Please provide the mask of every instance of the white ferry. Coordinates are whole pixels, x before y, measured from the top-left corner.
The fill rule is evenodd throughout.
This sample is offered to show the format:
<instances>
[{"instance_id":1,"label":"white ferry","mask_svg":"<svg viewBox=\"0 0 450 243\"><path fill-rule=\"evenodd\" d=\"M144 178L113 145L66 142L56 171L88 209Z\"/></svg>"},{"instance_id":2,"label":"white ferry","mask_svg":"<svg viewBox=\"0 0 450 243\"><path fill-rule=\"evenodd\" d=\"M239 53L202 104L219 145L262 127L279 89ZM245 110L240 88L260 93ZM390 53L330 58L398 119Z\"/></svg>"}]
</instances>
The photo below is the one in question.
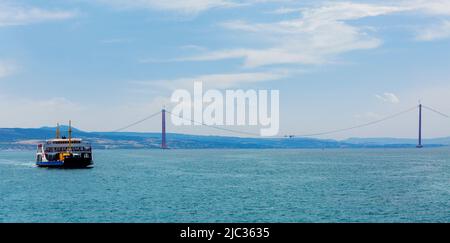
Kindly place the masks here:
<instances>
[{"instance_id":1,"label":"white ferry","mask_svg":"<svg viewBox=\"0 0 450 243\"><path fill-rule=\"evenodd\" d=\"M81 139L76 138L72 138L71 122L69 122L68 138L64 137L60 137L60 132L59 125L57 126L56 135L55 139L46 140L45 143L38 144L37 148L36 161L36 165L40 167L70 168L84 168L93 166L92 152L92 148L89 143L85 142Z\"/></svg>"}]
</instances>

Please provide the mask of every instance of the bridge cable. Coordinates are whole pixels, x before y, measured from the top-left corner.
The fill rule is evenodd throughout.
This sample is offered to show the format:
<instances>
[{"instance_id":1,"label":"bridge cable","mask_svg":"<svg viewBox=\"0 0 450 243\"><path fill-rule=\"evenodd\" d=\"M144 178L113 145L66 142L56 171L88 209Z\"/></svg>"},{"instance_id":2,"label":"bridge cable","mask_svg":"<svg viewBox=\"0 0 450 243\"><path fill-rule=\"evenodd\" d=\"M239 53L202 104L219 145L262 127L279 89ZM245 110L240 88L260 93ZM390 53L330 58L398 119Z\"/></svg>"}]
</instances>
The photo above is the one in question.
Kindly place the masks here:
<instances>
[{"instance_id":1,"label":"bridge cable","mask_svg":"<svg viewBox=\"0 0 450 243\"><path fill-rule=\"evenodd\" d=\"M439 111L430 107L423 105L422 105L423 107L433 112L442 116L446 118L449 118L450 120L450 116Z\"/></svg>"},{"instance_id":2,"label":"bridge cable","mask_svg":"<svg viewBox=\"0 0 450 243\"><path fill-rule=\"evenodd\" d=\"M312 137L326 135L338 133L352 130L369 126L373 125L392 119L412 111L417 109L417 105L407 110L394 114L378 120L363 124L351 127L323 132L318 133L306 134L296 135L296 137Z\"/></svg>"},{"instance_id":3,"label":"bridge cable","mask_svg":"<svg viewBox=\"0 0 450 243\"><path fill-rule=\"evenodd\" d=\"M166 112L168 113L183 120L189 121L193 123L194 123L208 127L219 130L240 134L260 137L260 134L247 132L224 128L211 125L205 124L206 123L196 121L192 119L188 119L178 115L171 113L173 112L167 111Z\"/></svg>"},{"instance_id":4,"label":"bridge cable","mask_svg":"<svg viewBox=\"0 0 450 243\"><path fill-rule=\"evenodd\" d=\"M138 121L126 126L112 131L113 132L119 132L134 126L139 124L152 118L160 114L162 112L160 111L157 112L142 119Z\"/></svg>"},{"instance_id":5,"label":"bridge cable","mask_svg":"<svg viewBox=\"0 0 450 243\"><path fill-rule=\"evenodd\" d=\"M406 110L386 117L382 119L359 125L346 128L316 133L295 135L297 137L312 137L333 134L365 127L377 124L395 118L412 111L418 108L415 106ZM223 131L246 135L255 136L259 137L260 134L248 132L241 131L219 127L196 121L192 119L188 119L181 116L175 114L169 111L166 111L167 113L177 117L183 120L189 121L200 125ZM121 128L112 131L114 132L119 132L139 124L152 118L160 114L162 112L159 111L146 117L138 121ZM436 113L440 115L450 119L450 116L440 112L430 107L424 106L423 107Z\"/></svg>"}]
</instances>

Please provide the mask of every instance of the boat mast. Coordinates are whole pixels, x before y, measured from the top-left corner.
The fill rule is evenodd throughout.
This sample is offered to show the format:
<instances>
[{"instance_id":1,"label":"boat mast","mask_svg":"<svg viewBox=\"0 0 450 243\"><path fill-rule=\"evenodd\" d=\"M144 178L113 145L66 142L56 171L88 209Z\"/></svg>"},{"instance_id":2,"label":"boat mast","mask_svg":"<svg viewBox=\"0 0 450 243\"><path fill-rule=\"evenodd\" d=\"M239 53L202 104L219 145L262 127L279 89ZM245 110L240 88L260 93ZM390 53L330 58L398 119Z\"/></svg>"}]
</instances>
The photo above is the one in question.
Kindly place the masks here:
<instances>
[{"instance_id":1,"label":"boat mast","mask_svg":"<svg viewBox=\"0 0 450 243\"><path fill-rule=\"evenodd\" d=\"M56 134L56 139L59 139L60 137L60 128L59 123L57 123Z\"/></svg>"},{"instance_id":2,"label":"boat mast","mask_svg":"<svg viewBox=\"0 0 450 243\"><path fill-rule=\"evenodd\" d=\"M71 120L69 120L69 128L68 132L69 140L69 150L71 153L72 149L72 140L71 142L72 135Z\"/></svg>"}]
</instances>

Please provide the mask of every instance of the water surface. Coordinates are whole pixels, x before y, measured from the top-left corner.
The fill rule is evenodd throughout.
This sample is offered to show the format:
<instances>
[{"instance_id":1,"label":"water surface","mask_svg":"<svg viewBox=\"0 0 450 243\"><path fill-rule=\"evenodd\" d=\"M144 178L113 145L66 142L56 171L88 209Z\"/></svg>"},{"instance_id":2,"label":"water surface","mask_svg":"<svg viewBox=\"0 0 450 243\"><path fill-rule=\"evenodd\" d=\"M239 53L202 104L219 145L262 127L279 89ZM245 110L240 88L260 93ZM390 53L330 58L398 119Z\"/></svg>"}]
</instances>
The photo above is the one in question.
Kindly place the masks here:
<instances>
[{"instance_id":1,"label":"water surface","mask_svg":"<svg viewBox=\"0 0 450 243\"><path fill-rule=\"evenodd\" d=\"M96 168L80 170L65 170L37 168L33 165L34 151L8 152L0 151L0 222L450 222L450 148L422 149L408 149L259 150L96 150L94 156Z\"/></svg>"}]
</instances>

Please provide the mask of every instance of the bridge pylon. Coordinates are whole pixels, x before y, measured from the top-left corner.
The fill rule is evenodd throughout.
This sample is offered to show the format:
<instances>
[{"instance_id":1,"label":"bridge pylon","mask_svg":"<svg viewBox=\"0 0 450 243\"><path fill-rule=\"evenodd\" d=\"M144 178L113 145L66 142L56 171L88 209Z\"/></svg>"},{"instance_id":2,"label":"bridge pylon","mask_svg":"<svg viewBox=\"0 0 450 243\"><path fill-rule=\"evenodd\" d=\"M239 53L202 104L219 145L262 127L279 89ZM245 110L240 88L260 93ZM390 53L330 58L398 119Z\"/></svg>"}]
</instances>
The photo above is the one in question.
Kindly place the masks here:
<instances>
[{"instance_id":1,"label":"bridge pylon","mask_svg":"<svg viewBox=\"0 0 450 243\"><path fill-rule=\"evenodd\" d=\"M166 138L166 110L164 107L161 111L162 117L162 125L161 142L161 149L168 149Z\"/></svg>"},{"instance_id":2,"label":"bridge pylon","mask_svg":"<svg viewBox=\"0 0 450 243\"><path fill-rule=\"evenodd\" d=\"M419 148L423 148L422 139L422 104L420 103L418 107L419 107L419 123L418 140L418 145L415 147Z\"/></svg>"}]
</instances>

